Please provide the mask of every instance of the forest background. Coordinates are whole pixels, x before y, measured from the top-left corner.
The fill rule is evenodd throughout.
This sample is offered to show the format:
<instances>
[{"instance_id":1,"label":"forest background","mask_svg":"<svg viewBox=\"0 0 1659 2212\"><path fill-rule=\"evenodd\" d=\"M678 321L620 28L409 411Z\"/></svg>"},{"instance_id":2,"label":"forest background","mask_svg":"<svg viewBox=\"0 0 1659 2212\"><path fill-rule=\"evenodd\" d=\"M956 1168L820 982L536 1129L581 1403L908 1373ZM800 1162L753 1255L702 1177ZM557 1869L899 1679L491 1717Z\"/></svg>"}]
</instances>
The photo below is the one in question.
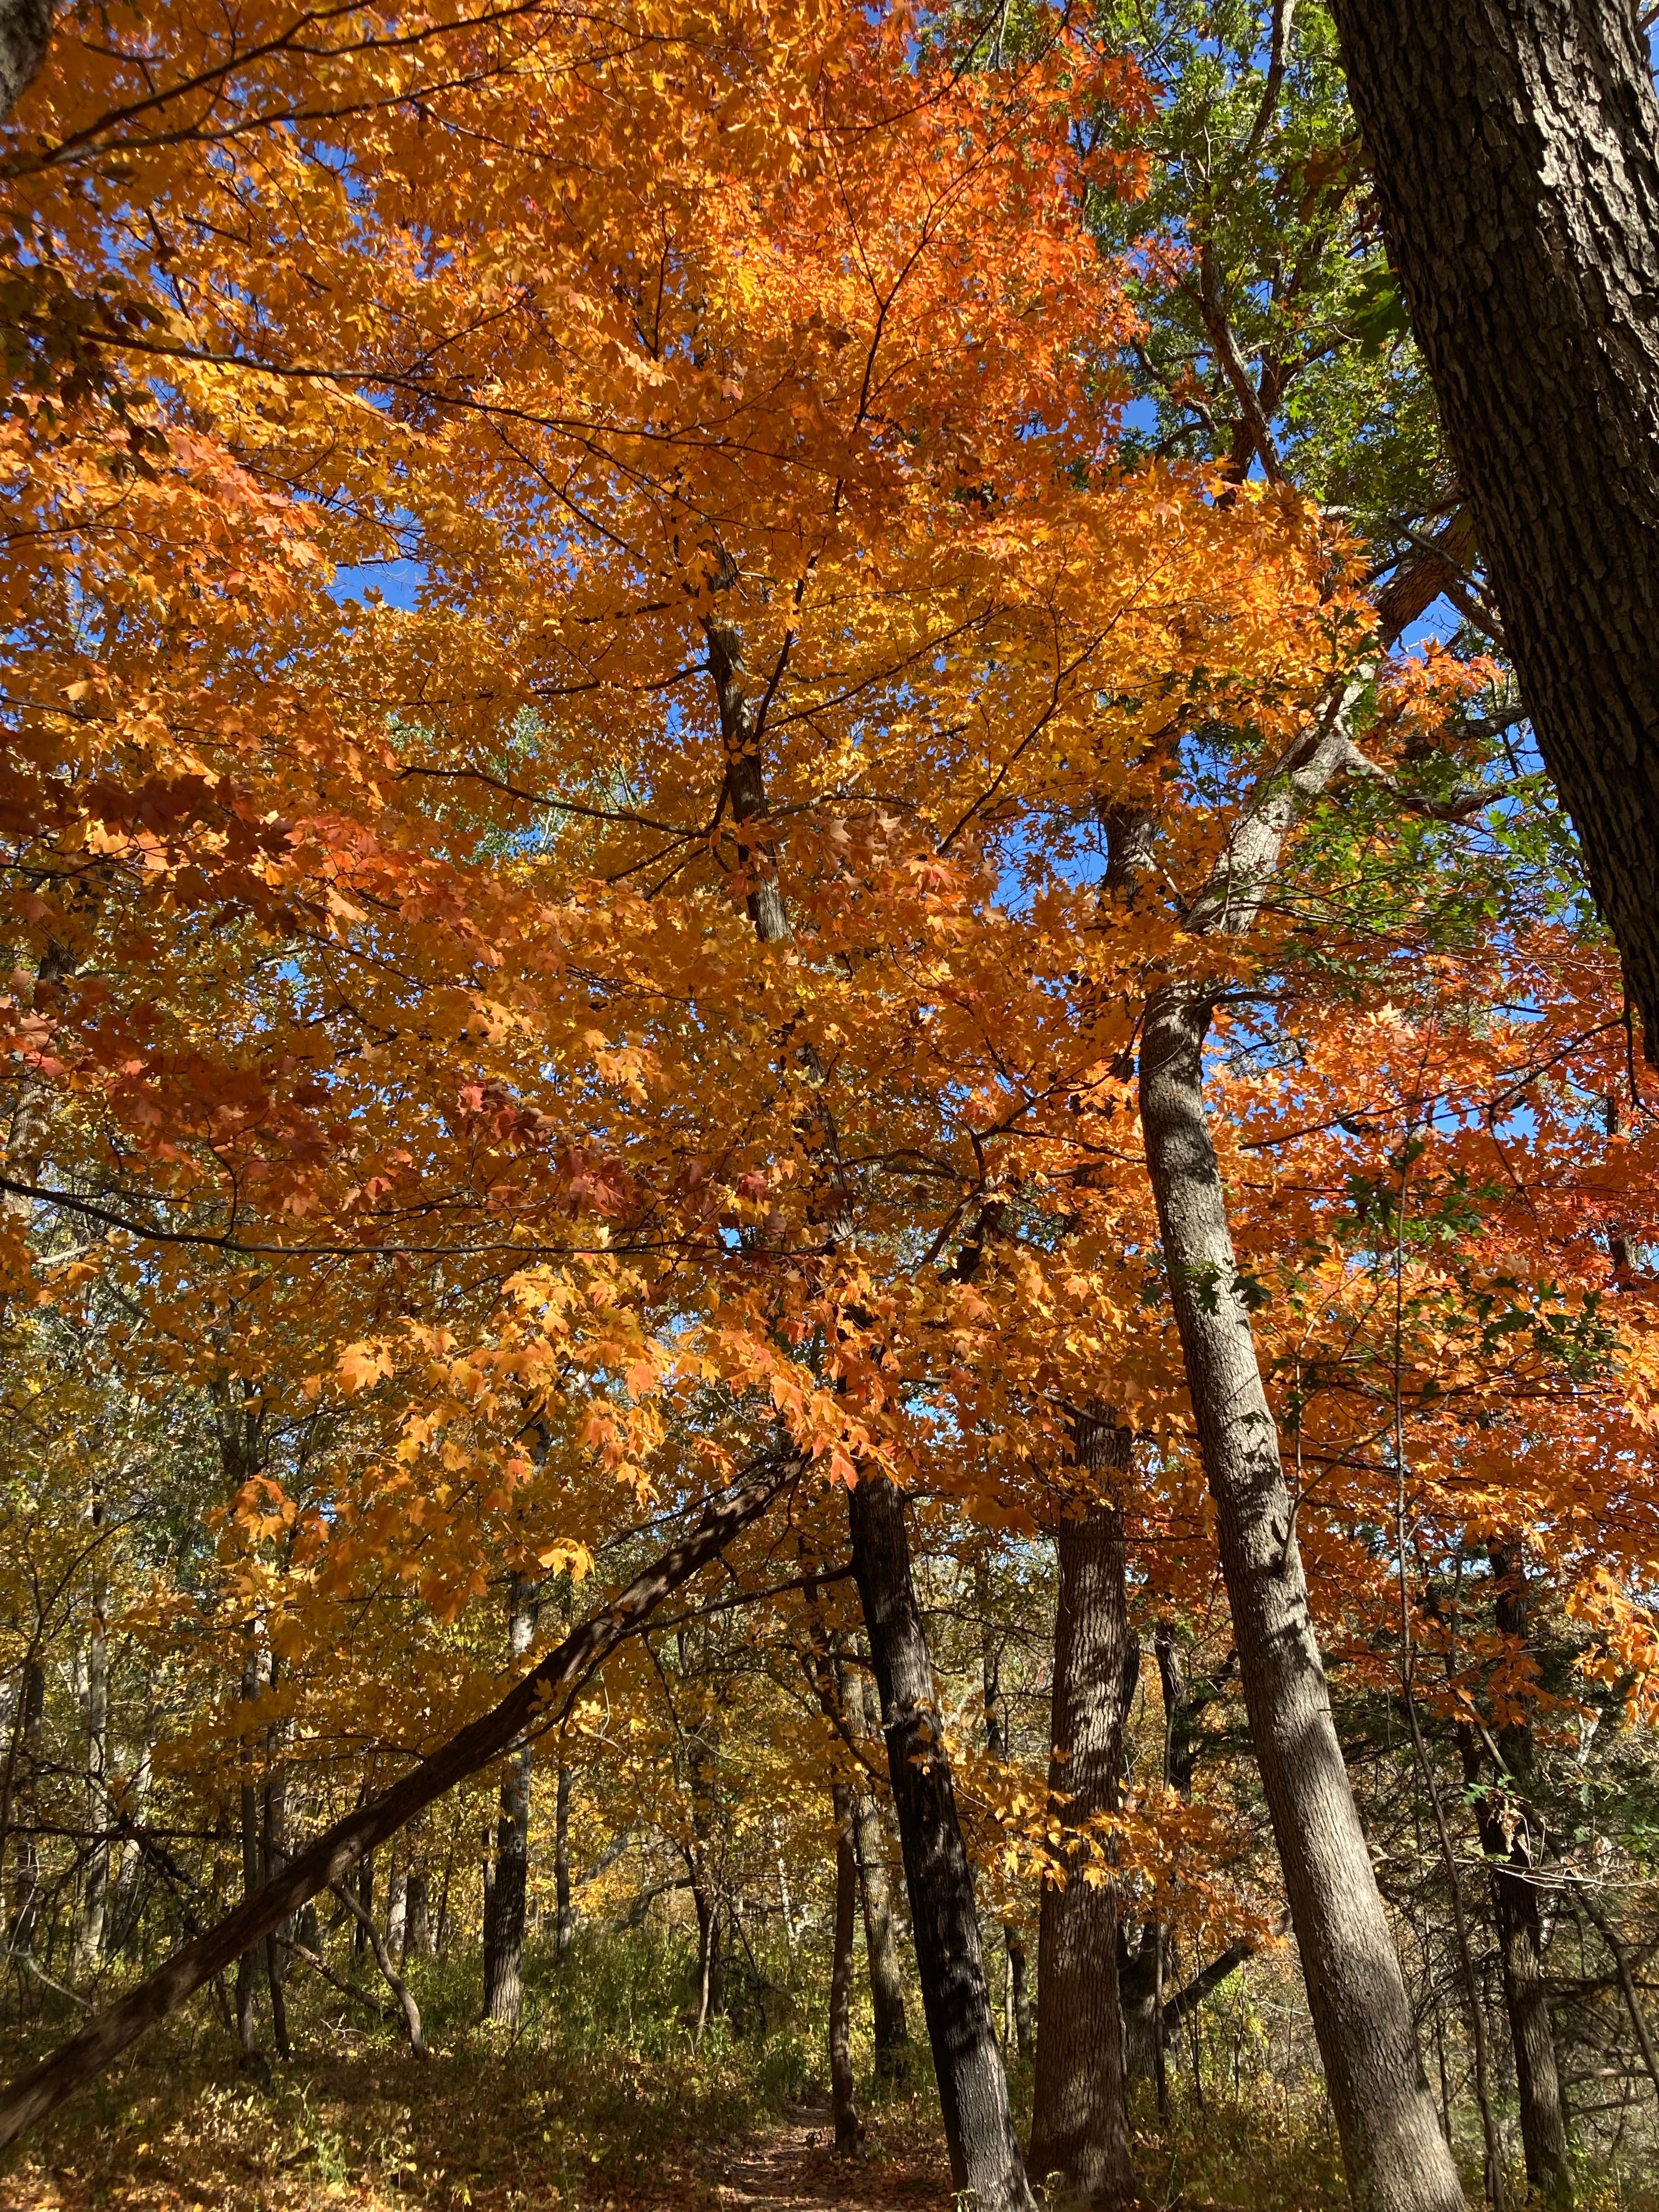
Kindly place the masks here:
<instances>
[{"instance_id":1,"label":"forest background","mask_svg":"<svg viewBox=\"0 0 1659 2212\"><path fill-rule=\"evenodd\" d=\"M922 2201L1194 2204L1648 2203L1658 2153L1653 1079L1578 850L1526 720L1477 526L1411 334L1325 9L1207 4L849 11L827 3L97 8L75 0L5 128L4 1095L0 1261L0 1872L12 2203L653 2203L717 2191L733 2138L827 2087L810 2187Z\"/></svg>"}]
</instances>

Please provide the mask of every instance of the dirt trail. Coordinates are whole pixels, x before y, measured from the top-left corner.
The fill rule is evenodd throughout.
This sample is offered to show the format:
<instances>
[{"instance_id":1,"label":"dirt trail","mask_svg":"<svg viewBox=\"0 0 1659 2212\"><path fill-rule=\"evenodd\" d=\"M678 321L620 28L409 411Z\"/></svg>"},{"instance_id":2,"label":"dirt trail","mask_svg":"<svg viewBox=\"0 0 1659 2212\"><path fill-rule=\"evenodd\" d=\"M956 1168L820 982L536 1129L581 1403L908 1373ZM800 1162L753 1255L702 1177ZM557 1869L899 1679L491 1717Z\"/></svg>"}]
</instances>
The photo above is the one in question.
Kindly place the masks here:
<instances>
[{"instance_id":1,"label":"dirt trail","mask_svg":"<svg viewBox=\"0 0 1659 2212\"><path fill-rule=\"evenodd\" d=\"M831 2116L827 2106L802 2106L768 2136L744 2146L725 2169L716 2197L731 2212L950 2212L949 2176L941 2158L924 2153L898 2151L872 2142L867 2154L849 2161L835 2154Z\"/></svg>"}]
</instances>

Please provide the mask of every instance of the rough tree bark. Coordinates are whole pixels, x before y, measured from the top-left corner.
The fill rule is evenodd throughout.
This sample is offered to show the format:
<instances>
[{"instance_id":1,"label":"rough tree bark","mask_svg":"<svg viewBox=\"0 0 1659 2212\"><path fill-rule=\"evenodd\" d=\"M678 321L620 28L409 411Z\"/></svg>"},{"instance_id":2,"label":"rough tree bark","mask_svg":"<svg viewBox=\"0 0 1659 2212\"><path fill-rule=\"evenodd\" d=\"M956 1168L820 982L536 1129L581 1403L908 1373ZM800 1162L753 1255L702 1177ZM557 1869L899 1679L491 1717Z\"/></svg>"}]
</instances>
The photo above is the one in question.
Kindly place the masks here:
<instances>
[{"instance_id":1,"label":"rough tree bark","mask_svg":"<svg viewBox=\"0 0 1659 2212\"><path fill-rule=\"evenodd\" d=\"M0 121L6 119L38 72L49 46L55 0L0 0Z\"/></svg>"},{"instance_id":2,"label":"rough tree bark","mask_svg":"<svg viewBox=\"0 0 1659 2212\"><path fill-rule=\"evenodd\" d=\"M1214 1007L1211 986L1183 978L1156 989L1145 1009L1139 1067L1141 1128L1202 1463L1212 1499L1244 1695L1351 2191L1360 2212L1462 2212L1463 2194L1419 2063L1403 1978L1340 1751L1306 1590L1292 1504L1256 1354L1247 1285L1239 1279L1222 1181L1203 1106L1204 1051ZM1249 927L1275 876L1296 822L1358 757L1349 725L1373 672L1358 667L1245 797L1216 873L1184 909L1191 935L1228 936ZM1144 880L1149 825L1144 817L1109 815L1109 890L1136 898Z\"/></svg>"},{"instance_id":3,"label":"rough tree bark","mask_svg":"<svg viewBox=\"0 0 1659 2212\"><path fill-rule=\"evenodd\" d=\"M921 1984L955 2190L971 2192L975 2212L1033 2212L992 2017L969 1867L960 1828L926 1636L914 1589L902 1498L889 1479L866 1472L849 1495L853 1558L881 1701L890 1778L903 1854Z\"/></svg>"},{"instance_id":4,"label":"rough tree bark","mask_svg":"<svg viewBox=\"0 0 1659 2212\"><path fill-rule=\"evenodd\" d=\"M836 1832L836 1887L829 2027L829 2049L836 2148L844 2157L857 2154L865 2131L856 2106L852 2040L851 2006L857 1872L853 1838L852 1790L846 1783L837 1782L831 1786Z\"/></svg>"},{"instance_id":5,"label":"rough tree bark","mask_svg":"<svg viewBox=\"0 0 1659 2212\"><path fill-rule=\"evenodd\" d=\"M1245 1698L1351 2191L1364 2212L1463 2212L1463 2195L1418 2057L1403 1978L1342 1757L1309 1602L1290 1494L1258 1364L1249 1306L1233 1252L1223 1186L1204 1111L1202 1056L1212 1008L1192 987L1169 987L1150 1001L1143 1035L1139 1097L1147 1157L1203 1463L1213 1501Z\"/></svg>"},{"instance_id":6,"label":"rough tree bark","mask_svg":"<svg viewBox=\"0 0 1659 2212\"><path fill-rule=\"evenodd\" d=\"M1113 1888L1085 1881L1080 1860L1073 1863L1064 1887L1046 1882L1041 1899L1038 1956L1038 2019L1030 2167L1044 2181L1056 2175L1062 2200L1117 2210L1135 2198L1118 1978L1119 1917ZM1052 1801L1066 1800L1063 1820L1074 1827L1116 1808L1120 1796L1127 1683L1132 1681L1123 1516L1120 1503L1097 1494L1079 1498L1078 1513L1055 1525L1059 1575L1054 1636L1049 1788ZM1108 1419L1085 1414L1076 1423L1076 1459L1097 1478L1128 1469L1131 1434Z\"/></svg>"},{"instance_id":7,"label":"rough tree bark","mask_svg":"<svg viewBox=\"0 0 1659 2212\"><path fill-rule=\"evenodd\" d=\"M501 1785L489 1910L484 1932L484 2017L510 2027L518 2027L522 2011L522 1966L525 1939L532 1747L527 1736L510 1751ZM534 1640L539 1619L540 1586L516 1574L511 1584L508 1625L510 1659L516 1666Z\"/></svg>"},{"instance_id":8,"label":"rough tree bark","mask_svg":"<svg viewBox=\"0 0 1659 2212\"><path fill-rule=\"evenodd\" d=\"M1615 0L1473 0L1428 9L1415 0L1334 0L1352 101L1373 164L1387 237L1476 527L1515 666L1546 762L1578 830L1595 894L1623 954L1627 988L1646 1022L1651 1054L1659 1026L1659 324L1653 290L1659 262L1659 112L1633 9Z\"/></svg>"},{"instance_id":9,"label":"rough tree bark","mask_svg":"<svg viewBox=\"0 0 1659 2212\"><path fill-rule=\"evenodd\" d=\"M280 1875L174 1955L64 2046L0 2092L0 2150L100 2072L126 2048L325 1888L342 1881L359 1860L460 1782L487 1766L559 1700L574 1695L605 1660L664 1600L721 1553L799 1477L801 1464L791 1456L708 1505L695 1528L543 1658L494 1709L464 1729L389 1789L339 1822L290 1860Z\"/></svg>"}]
</instances>

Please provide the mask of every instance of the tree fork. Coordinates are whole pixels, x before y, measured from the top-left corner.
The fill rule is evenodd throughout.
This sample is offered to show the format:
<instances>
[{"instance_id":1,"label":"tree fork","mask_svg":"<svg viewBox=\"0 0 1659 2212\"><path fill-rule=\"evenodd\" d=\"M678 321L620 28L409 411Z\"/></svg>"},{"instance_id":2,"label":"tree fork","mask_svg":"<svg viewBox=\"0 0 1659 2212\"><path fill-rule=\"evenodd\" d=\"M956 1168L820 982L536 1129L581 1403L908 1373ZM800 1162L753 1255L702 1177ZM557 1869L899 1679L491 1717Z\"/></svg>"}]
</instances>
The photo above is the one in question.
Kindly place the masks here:
<instances>
[{"instance_id":1,"label":"tree fork","mask_svg":"<svg viewBox=\"0 0 1659 2212\"><path fill-rule=\"evenodd\" d=\"M0 2092L0 2148L8 2144L109 2064L115 2057L322 1891L342 1881L362 1858L453 1787L488 1765L543 1716L551 1701L574 1691L665 1598L717 1556L799 1475L801 1462L792 1455L756 1480L708 1505L697 1526L544 1657L493 1710L468 1725L387 1790L335 1825L236 1910L174 1954L160 1969L49 2057Z\"/></svg>"}]
</instances>

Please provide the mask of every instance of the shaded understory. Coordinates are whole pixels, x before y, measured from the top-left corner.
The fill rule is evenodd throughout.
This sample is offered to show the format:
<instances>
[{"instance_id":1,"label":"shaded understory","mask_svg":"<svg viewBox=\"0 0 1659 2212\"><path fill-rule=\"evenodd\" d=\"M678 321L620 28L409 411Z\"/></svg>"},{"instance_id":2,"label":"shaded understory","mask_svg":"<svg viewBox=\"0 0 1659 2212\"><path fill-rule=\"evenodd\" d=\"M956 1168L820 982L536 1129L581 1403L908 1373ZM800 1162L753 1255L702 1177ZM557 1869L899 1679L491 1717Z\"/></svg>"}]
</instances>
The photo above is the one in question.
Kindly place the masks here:
<instances>
[{"instance_id":1,"label":"shaded understory","mask_svg":"<svg viewBox=\"0 0 1659 2212\"><path fill-rule=\"evenodd\" d=\"M684 1941L671 1931L585 1942L561 1970L532 1950L524 2025L515 2036L477 2026L477 1971L412 1962L433 2056L418 2063L392 2033L317 1984L292 1984L295 2055L288 2063L240 2066L218 2011L205 1999L52 2121L0 2168L0 2212L214 2206L222 2212L302 2212L335 2204L411 2212L666 2212L666 2207L778 2212L944 2212L951 2199L929 2078L872 2099L866 2019L859 2024L867 2151L852 2166L835 2159L822 2094L823 1963L806 1950L773 1984L735 1990L733 2015L696 2039ZM1147 2206L1229 2207L1242 2212L1335 2212L1345 2205L1334 2139L1316 2085L1260 2066L1271 1984L1261 1998L1212 2021L1199 2081L1172 2075L1170 2124L1161 2130L1144 2091L1139 2106L1138 2163ZM1659 2195L1626 2180L1587 2184L1580 2202L1597 2212L1659 2212ZM5 2043L7 2070L69 2024L42 2011ZM1015 2087L1028 2117L1029 2069L1015 2068Z\"/></svg>"}]
</instances>

